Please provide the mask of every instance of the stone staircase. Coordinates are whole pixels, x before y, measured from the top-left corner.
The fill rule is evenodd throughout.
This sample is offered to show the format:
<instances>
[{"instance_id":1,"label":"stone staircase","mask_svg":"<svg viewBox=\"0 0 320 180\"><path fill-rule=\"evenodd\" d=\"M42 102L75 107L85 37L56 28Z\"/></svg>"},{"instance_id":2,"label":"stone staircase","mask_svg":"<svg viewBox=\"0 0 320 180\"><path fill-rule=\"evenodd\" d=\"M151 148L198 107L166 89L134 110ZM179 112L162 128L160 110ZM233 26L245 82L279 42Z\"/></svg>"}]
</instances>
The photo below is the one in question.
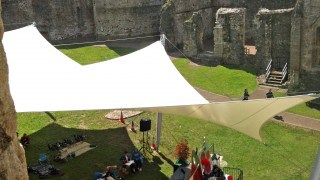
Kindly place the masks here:
<instances>
[{"instance_id":1,"label":"stone staircase","mask_svg":"<svg viewBox=\"0 0 320 180\"><path fill-rule=\"evenodd\" d=\"M280 71L271 71L269 76L266 80L266 83L264 83L268 86L279 87L281 87L283 83L284 83L286 79L285 78L287 77L283 77L283 73Z\"/></svg>"}]
</instances>

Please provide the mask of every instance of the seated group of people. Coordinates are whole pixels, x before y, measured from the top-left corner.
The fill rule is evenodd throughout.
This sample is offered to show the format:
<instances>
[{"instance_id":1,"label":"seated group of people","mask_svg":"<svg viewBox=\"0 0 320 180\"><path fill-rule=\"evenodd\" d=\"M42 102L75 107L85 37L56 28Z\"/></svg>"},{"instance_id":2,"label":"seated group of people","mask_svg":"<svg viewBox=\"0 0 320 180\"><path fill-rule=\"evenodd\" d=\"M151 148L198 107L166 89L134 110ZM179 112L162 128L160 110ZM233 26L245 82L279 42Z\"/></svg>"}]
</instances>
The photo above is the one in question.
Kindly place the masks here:
<instances>
[{"instance_id":1,"label":"seated group of people","mask_svg":"<svg viewBox=\"0 0 320 180\"><path fill-rule=\"evenodd\" d=\"M123 173L128 173L129 168L131 172L134 173L138 171L142 171L143 157L141 153L139 152L137 148L134 148L133 153L132 151L131 156L128 151L124 151L124 153L120 158L120 160L122 163Z\"/></svg>"},{"instance_id":2,"label":"seated group of people","mask_svg":"<svg viewBox=\"0 0 320 180\"><path fill-rule=\"evenodd\" d=\"M218 179L225 180L225 175L221 168L216 164L211 163L209 159L205 158L204 158L202 159L201 160L201 164L202 164L204 168L203 175L204 180L208 180L214 177L216 178L214 179Z\"/></svg>"},{"instance_id":3,"label":"seated group of people","mask_svg":"<svg viewBox=\"0 0 320 180\"><path fill-rule=\"evenodd\" d=\"M131 173L135 173L138 171L142 171L143 158L144 158L137 148L134 148L133 152L130 154L129 152L125 150L123 155L120 157L121 165L120 172L118 173L116 172L118 168L119 167L115 165L106 167L106 172L104 173L95 173L95 180L119 180L124 178L120 176L122 175L120 174L128 174L131 170Z\"/></svg>"}]
</instances>

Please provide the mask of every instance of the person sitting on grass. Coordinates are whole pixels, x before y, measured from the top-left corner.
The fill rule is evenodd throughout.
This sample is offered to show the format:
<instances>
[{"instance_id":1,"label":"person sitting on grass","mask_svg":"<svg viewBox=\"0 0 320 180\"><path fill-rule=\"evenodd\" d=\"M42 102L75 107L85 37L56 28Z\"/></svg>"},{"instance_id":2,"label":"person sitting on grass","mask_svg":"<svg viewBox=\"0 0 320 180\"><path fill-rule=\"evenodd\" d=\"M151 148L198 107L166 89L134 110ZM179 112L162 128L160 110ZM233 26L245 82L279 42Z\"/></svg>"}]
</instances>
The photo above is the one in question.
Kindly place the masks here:
<instances>
[{"instance_id":1,"label":"person sitting on grass","mask_svg":"<svg viewBox=\"0 0 320 180\"><path fill-rule=\"evenodd\" d=\"M20 140L21 144L25 147L29 145L30 144L30 140L29 136L26 135L28 134L24 133Z\"/></svg>"},{"instance_id":2,"label":"person sitting on grass","mask_svg":"<svg viewBox=\"0 0 320 180\"><path fill-rule=\"evenodd\" d=\"M104 177L105 179L109 179L122 180L123 178L117 175L116 172L117 166L115 165L111 166L107 166L106 168L106 172Z\"/></svg>"},{"instance_id":3,"label":"person sitting on grass","mask_svg":"<svg viewBox=\"0 0 320 180\"><path fill-rule=\"evenodd\" d=\"M131 155L131 159L134 160L135 163L138 170L141 171L142 171L143 157L141 153L139 152L137 148L134 148L134 149Z\"/></svg>"},{"instance_id":4,"label":"person sitting on grass","mask_svg":"<svg viewBox=\"0 0 320 180\"><path fill-rule=\"evenodd\" d=\"M127 150L125 150L123 155L120 157L120 161L122 161L122 166L124 171L123 171L125 174L125 170L126 171L129 166L131 171L133 173L135 173L137 171L137 167L134 161L132 160L130 160L130 158L129 154Z\"/></svg>"}]
</instances>

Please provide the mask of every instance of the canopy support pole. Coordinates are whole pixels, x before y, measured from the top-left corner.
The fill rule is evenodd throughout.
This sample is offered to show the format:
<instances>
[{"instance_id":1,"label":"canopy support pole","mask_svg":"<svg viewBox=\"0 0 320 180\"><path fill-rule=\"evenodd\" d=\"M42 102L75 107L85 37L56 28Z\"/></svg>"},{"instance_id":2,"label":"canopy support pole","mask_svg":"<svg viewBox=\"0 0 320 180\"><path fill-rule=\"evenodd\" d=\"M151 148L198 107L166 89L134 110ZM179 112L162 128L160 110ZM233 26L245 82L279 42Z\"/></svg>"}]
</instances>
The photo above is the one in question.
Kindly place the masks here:
<instances>
[{"instance_id":1,"label":"canopy support pole","mask_svg":"<svg viewBox=\"0 0 320 180\"><path fill-rule=\"evenodd\" d=\"M319 180L320 178L320 147L319 145L318 153L316 159L314 163L314 165L310 179L311 180Z\"/></svg>"},{"instance_id":2,"label":"canopy support pole","mask_svg":"<svg viewBox=\"0 0 320 180\"><path fill-rule=\"evenodd\" d=\"M54 121L56 121L56 119L49 111L45 111L46 114Z\"/></svg>"},{"instance_id":3,"label":"canopy support pole","mask_svg":"<svg viewBox=\"0 0 320 180\"><path fill-rule=\"evenodd\" d=\"M157 119L156 130L156 151L159 152L160 140L161 133L162 119L162 113L159 113L158 111L157 115Z\"/></svg>"}]
</instances>

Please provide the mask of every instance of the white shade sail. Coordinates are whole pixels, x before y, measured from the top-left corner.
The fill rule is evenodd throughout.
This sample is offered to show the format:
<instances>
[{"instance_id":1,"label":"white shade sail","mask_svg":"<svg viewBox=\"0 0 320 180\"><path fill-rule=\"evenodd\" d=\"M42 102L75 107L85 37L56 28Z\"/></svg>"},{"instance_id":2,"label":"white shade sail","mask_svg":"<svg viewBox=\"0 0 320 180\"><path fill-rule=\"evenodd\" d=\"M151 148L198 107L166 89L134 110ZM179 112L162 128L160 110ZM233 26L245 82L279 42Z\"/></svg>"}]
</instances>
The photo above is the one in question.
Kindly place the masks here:
<instances>
[{"instance_id":1,"label":"white shade sail","mask_svg":"<svg viewBox=\"0 0 320 180\"><path fill-rule=\"evenodd\" d=\"M197 92L182 76L173 65L160 42L156 42L134 53L111 60L84 66L80 65L60 52L49 43L45 39L33 25L22 28L4 33L3 42L9 66L9 83L11 92L17 112L65 111L103 109L137 109L146 111L159 112L183 115L211 121L239 131L261 141L259 132L262 124L275 115L293 106L317 98L309 95L257 100L214 103L210 103Z\"/></svg>"}]
</instances>

